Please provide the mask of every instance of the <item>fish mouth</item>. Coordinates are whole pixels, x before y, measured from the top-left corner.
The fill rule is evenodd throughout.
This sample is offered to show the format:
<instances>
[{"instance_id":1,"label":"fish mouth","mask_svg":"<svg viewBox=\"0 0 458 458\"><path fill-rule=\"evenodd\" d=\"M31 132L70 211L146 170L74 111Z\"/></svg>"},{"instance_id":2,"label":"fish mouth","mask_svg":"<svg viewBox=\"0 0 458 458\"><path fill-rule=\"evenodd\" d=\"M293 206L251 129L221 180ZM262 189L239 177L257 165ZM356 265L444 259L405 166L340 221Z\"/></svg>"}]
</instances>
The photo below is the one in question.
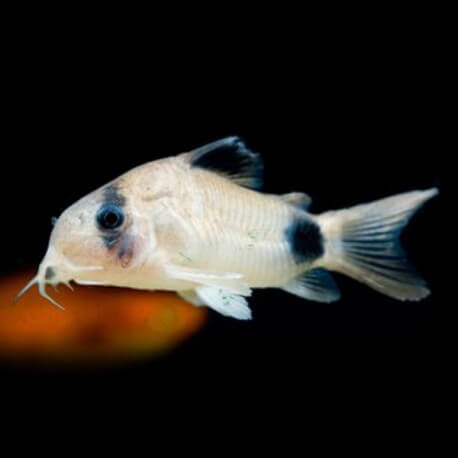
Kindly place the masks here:
<instances>
[{"instance_id":1,"label":"fish mouth","mask_svg":"<svg viewBox=\"0 0 458 458\"><path fill-rule=\"evenodd\" d=\"M20 297L32 287L36 284L38 284L38 288L40 295L49 301L54 305L61 310L65 310L66 309L46 293L46 284L51 284L56 287L58 283L62 283L66 284L69 288L73 289L70 284L69 281L65 282L61 282L51 283L47 278L51 268L53 272L55 272L55 268L48 266L46 272L44 276L39 272L17 295L14 300L16 303L20 298Z\"/></svg>"},{"instance_id":2,"label":"fish mouth","mask_svg":"<svg viewBox=\"0 0 458 458\"><path fill-rule=\"evenodd\" d=\"M39 294L61 310L65 310L66 309L50 296L46 293L46 287L48 284L56 288L58 284L63 284L73 291L73 288L70 283L71 280L78 281L75 274L79 272L86 272L102 270L105 269L101 266L81 266L75 265L66 260L64 263L65 267L64 269L60 269L54 264L47 262L45 256L45 260L41 263L36 276L31 279L17 295L14 299L14 302L17 302L23 294L27 292L30 288L36 284L38 285Z\"/></svg>"}]
</instances>

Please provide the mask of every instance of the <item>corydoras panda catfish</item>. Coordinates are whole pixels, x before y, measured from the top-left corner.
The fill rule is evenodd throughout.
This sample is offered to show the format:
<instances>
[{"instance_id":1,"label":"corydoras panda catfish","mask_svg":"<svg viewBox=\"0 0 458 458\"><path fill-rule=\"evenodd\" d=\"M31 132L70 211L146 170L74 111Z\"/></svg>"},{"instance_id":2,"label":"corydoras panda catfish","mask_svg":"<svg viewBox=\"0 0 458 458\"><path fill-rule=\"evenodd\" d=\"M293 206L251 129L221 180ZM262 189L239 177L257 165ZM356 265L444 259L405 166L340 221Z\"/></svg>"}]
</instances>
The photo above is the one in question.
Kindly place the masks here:
<instances>
[{"instance_id":1,"label":"corydoras panda catfish","mask_svg":"<svg viewBox=\"0 0 458 458\"><path fill-rule=\"evenodd\" d=\"M45 291L45 285L73 281L82 284L108 285L151 290L172 290L196 306L206 305L223 314L240 319L252 318L245 298L251 295L252 288L275 287L309 300L324 302L337 301L341 294L329 271L340 272L364 283L382 293L400 300L420 300L429 294L424 280L410 268L399 243L400 231L419 207L438 193L437 189L409 192L346 209L315 215L308 212L311 199L305 194L296 192L279 196L261 193L263 164L259 155L249 150L239 137L229 137L180 155L154 161L133 169L78 201L64 211L56 222L51 235L48 249L36 276L20 294L37 282L41 294L59 306Z\"/></svg>"}]
</instances>

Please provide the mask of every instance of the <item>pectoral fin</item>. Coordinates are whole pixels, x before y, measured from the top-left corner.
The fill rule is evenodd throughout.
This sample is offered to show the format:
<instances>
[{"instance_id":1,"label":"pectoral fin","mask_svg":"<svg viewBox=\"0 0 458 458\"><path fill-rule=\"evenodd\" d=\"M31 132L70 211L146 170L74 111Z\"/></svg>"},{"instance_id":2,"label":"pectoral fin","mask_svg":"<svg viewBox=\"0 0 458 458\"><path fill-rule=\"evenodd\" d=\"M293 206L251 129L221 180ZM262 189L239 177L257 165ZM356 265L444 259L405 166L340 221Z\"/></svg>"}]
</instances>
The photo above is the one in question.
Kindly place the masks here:
<instances>
[{"instance_id":1,"label":"pectoral fin","mask_svg":"<svg viewBox=\"0 0 458 458\"><path fill-rule=\"evenodd\" d=\"M207 286L224 288L224 289L236 294L247 295L251 295L251 290L243 280L243 275L238 273L224 272L211 273L200 269L168 264L167 269L168 275L172 278L194 283L198 286Z\"/></svg>"},{"instance_id":2,"label":"pectoral fin","mask_svg":"<svg viewBox=\"0 0 458 458\"><path fill-rule=\"evenodd\" d=\"M194 290L187 290L185 291L177 291L177 293L181 298L190 303L196 306L201 306L206 305L203 301L197 294Z\"/></svg>"},{"instance_id":3,"label":"pectoral fin","mask_svg":"<svg viewBox=\"0 0 458 458\"><path fill-rule=\"evenodd\" d=\"M229 316L241 320L248 320L252 318L251 311L246 300L243 296L233 293L225 289L218 287L201 286L196 288L196 295L202 300L204 304L225 316Z\"/></svg>"}]
</instances>

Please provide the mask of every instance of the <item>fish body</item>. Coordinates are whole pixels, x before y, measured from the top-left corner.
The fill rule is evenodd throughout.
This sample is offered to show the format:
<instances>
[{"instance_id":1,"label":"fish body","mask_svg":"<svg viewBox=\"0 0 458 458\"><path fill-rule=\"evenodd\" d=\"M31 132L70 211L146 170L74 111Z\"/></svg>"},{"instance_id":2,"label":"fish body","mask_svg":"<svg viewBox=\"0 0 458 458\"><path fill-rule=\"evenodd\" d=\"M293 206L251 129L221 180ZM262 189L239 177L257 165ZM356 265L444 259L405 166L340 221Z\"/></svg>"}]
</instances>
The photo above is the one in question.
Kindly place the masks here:
<instances>
[{"instance_id":1,"label":"fish body","mask_svg":"<svg viewBox=\"0 0 458 458\"><path fill-rule=\"evenodd\" d=\"M261 157L247 148L239 137L229 137L180 155L154 161L135 168L86 196L65 210L57 220L51 235L47 252L36 276L20 294L37 282L41 293L58 305L44 290L45 284L70 283L108 285L153 290L173 290L195 305L206 305L225 315L241 319L252 318L246 299L254 288L276 287L309 300L331 302L341 297L338 288L328 270L342 272L394 298L417 300L429 294L425 282L409 265L399 244L399 234L411 215L426 201L437 193L437 189L409 192L372 203L316 215L309 213L311 199L304 193L291 193L281 196L261 193L263 165Z\"/></svg>"}]
</instances>

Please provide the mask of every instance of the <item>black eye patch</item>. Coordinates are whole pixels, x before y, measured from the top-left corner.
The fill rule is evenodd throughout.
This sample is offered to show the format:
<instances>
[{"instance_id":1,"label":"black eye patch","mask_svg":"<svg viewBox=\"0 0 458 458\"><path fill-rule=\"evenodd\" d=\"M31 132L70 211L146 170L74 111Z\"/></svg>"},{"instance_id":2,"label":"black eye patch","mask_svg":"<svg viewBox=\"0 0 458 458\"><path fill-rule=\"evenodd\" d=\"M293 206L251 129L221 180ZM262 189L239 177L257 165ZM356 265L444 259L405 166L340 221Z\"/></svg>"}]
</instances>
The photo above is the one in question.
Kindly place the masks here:
<instances>
[{"instance_id":1,"label":"black eye patch","mask_svg":"<svg viewBox=\"0 0 458 458\"><path fill-rule=\"evenodd\" d=\"M98 211L96 215L96 219L98 227L102 230L107 231L116 229L120 227L123 223L125 218L124 213L122 208L116 205L112 204L104 204Z\"/></svg>"}]
</instances>

